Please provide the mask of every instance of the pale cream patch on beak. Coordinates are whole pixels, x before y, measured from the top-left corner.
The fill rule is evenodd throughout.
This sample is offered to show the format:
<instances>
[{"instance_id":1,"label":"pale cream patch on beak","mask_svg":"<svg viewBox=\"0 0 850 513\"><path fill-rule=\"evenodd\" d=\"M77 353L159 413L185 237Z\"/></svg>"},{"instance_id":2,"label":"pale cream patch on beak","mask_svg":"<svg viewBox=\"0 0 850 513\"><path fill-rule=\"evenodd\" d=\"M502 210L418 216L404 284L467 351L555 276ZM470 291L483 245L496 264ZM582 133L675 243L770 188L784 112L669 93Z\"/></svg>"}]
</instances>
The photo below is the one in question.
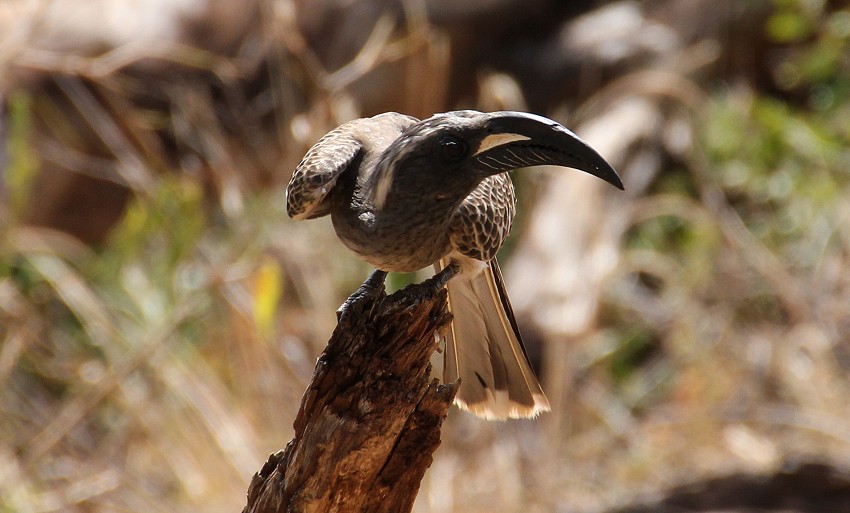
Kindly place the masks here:
<instances>
[{"instance_id":1,"label":"pale cream patch on beak","mask_svg":"<svg viewBox=\"0 0 850 513\"><path fill-rule=\"evenodd\" d=\"M493 148L514 142L530 140L530 138L521 134L509 133L498 133L486 136L481 142L473 155L473 157L478 155Z\"/></svg>"}]
</instances>

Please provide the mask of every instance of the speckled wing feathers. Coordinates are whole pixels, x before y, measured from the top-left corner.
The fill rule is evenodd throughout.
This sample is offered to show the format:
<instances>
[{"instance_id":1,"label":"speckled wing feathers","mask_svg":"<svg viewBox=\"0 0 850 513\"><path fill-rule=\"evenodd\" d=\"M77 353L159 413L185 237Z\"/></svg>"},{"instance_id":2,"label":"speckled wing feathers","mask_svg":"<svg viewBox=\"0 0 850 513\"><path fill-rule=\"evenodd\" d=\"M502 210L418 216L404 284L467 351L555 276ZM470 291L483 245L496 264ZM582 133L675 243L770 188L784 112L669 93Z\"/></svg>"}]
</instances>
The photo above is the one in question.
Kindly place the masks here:
<instances>
[{"instance_id":1,"label":"speckled wing feathers","mask_svg":"<svg viewBox=\"0 0 850 513\"><path fill-rule=\"evenodd\" d=\"M329 208L323 202L341 174L351 163L361 148L361 143L352 136L351 125L359 119L340 126L322 137L307 153L295 170L287 188L287 214L297 220L314 218L326 215Z\"/></svg>"},{"instance_id":2,"label":"speckled wing feathers","mask_svg":"<svg viewBox=\"0 0 850 513\"><path fill-rule=\"evenodd\" d=\"M329 214L330 206L327 200L339 178L355 161L360 154L364 158L356 172L360 175L372 173L375 162L381 154L402 132L406 128L418 122L417 118L393 112L388 112L369 118L362 118L349 121L326 134L310 149L295 170L287 188L287 211L289 216L297 220L317 218Z\"/></svg>"}]
</instances>

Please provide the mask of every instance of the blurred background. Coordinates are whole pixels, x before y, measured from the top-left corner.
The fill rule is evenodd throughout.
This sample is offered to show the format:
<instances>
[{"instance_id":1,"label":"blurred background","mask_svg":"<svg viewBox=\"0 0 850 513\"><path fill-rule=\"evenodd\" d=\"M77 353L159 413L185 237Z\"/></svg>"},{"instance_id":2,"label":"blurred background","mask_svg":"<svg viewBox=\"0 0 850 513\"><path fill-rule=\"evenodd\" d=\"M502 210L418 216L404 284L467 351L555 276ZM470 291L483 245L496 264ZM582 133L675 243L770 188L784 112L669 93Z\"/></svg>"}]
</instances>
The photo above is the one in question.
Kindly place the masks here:
<instances>
[{"instance_id":1,"label":"blurred background","mask_svg":"<svg viewBox=\"0 0 850 513\"><path fill-rule=\"evenodd\" d=\"M250 476L292 437L292 422L315 362L335 325L335 309L371 272L338 242L327 219L294 224L285 214L284 190L294 165L320 136L348 119L394 110L421 117L456 108L528 110L558 119L596 147L624 176L625 194L572 170L518 171L519 213L512 238L500 257L521 328L554 410L535 421L489 423L451 409L434 463L423 481L415 512L847 512L850 503L850 6L839 0L650 0L646 1L456 0L4 0L0 10L0 512L241 511ZM391 276L395 287L419 277Z\"/></svg>"}]
</instances>

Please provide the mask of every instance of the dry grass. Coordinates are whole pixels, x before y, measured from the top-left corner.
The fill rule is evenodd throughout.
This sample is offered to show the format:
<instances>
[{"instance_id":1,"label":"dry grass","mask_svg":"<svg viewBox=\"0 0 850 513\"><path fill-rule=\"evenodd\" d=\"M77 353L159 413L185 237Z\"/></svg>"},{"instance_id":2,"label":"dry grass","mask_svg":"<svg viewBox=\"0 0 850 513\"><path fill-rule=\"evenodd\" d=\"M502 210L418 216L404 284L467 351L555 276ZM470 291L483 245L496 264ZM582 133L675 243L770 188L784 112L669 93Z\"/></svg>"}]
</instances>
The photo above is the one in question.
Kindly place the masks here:
<instances>
[{"instance_id":1,"label":"dry grass","mask_svg":"<svg viewBox=\"0 0 850 513\"><path fill-rule=\"evenodd\" d=\"M119 46L105 53L0 51L0 67L21 78L18 88L3 84L5 157L0 246L0 512L241 510L249 478L291 435L291 423L315 360L334 325L334 310L369 271L342 249L326 220L295 224L284 213L283 185L306 148L328 129L360 112L364 85L376 68L396 70L411 102L396 109L425 112L445 109L445 80L416 81L416 76L445 76L450 68L447 35L428 26L413 2L406 2L408 24L382 17L361 53L346 67L326 71L294 26L289 1L260 2L264 22L238 50L226 55L176 43L159 47ZM796 65L803 81L771 97L752 84L701 83L691 66L637 69L572 111L589 124L617 102L639 96L649 99L655 124L626 149L618 163L634 187L627 199L605 196L601 201L621 219L615 266L600 281L590 325L578 334L539 333L544 360L558 358L564 376L545 376L559 412L532 422L487 423L453 410L444 427L444 443L423 483L415 512L598 511L658 493L666 487L736 470L771 472L790 461L823 460L845 468L850 464L850 349L850 207L848 196L850 89L847 11L804 12L814 28L809 36L789 42L777 75ZM87 245L38 216L76 182L61 177L91 174L131 191L105 238ZM478 104L490 109L522 106L521 90L509 75L482 72ZM522 177L526 221L541 179ZM831 74L815 68L819 51L838 53ZM80 211L116 198L71 196ZM675 51L675 56L694 55L694 47Z\"/></svg>"}]
</instances>

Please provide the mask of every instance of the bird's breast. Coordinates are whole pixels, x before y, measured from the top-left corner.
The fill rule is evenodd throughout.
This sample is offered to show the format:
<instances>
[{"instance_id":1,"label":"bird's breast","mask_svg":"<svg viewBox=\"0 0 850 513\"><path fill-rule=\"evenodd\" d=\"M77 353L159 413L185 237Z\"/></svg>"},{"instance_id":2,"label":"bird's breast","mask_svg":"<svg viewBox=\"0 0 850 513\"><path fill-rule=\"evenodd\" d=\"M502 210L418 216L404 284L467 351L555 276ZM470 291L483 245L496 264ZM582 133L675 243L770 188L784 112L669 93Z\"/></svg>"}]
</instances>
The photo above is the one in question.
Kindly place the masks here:
<instances>
[{"instance_id":1,"label":"bird's breast","mask_svg":"<svg viewBox=\"0 0 850 513\"><path fill-rule=\"evenodd\" d=\"M431 265L451 251L448 219L420 212L412 206L404 211L398 212L383 212L366 209L359 212L332 212L332 220L337 235L346 246L367 262L379 269L396 272L413 272Z\"/></svg>"}]
</instances>

